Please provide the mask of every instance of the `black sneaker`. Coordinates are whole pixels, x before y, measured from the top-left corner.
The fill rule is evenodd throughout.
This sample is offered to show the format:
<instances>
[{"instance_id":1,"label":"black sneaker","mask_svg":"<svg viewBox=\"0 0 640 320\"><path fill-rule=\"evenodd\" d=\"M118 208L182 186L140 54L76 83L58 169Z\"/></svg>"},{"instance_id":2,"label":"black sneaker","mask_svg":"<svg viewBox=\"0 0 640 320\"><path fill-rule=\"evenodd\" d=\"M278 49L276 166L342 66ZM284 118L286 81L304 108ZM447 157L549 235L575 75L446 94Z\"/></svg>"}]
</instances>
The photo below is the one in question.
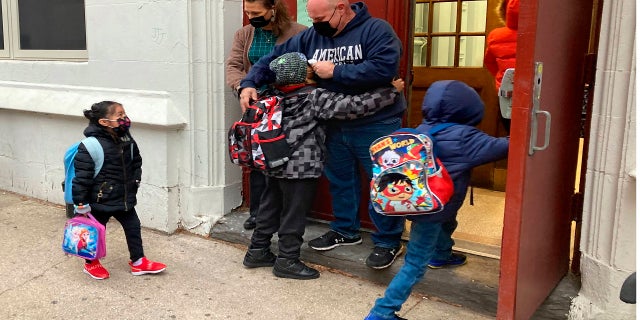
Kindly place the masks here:
<instances>
[{"instance_id":1,"label":"black sneaker","mask_svg":"<svg viewBox=\"0 0 640 320\"><path fill-rule=\"evenodd\" d=\"M255 228L256 226L256 217L254 216L250 216L243 224L244 229L247 230L251 230Z\"/></svg>"},{"instance_id":2,"label":"black sneaker","mask_svg":"<svg viewBox=\"0 0 640 320\"><path fill-rule=\"evenodd\" d=\"M453 267L460 266L466 264L467 260L466 255L459 253L452 253L449 258L444 260L436 259L431 259L428 263L428 267L432 269L437 269L446 267L450 266Z\"/></svg>"},{"instance_id":3,"label":"black sneaker","mask_svg":"<svg viewBox=\"0 0 640 320\"><path fill-rule=\"evenodd\" d=\"M323 251L332 249L338 246L345 245L356 245L362 243L360 235L353 239L347 238L336 232L331 230L323 235L317 238L310 240L308 244L312 249Z\"/></svg>"},{"instance_id":4,"label":"black sneaker","mask_svg":"<svg viewBox=\"0 0 640 320\"><path fill-rule=\"evenodd\" d=\"M374 269L383 269L389 267L396 259L399 256L404 252L404 246L400 245L399 247L393 248L388 248L380 247L376 246L373 251L368 257L366 261L366 265Z\"/></svg>"},{"instance_id":5,"label":"black sneaker","mask_svg":"<svg viewBox=\"0 0 640 320\"><path fill-rule=\"evenodd\" d=\"M276 256L271 252L270 248L262 248L260 249L248 249L246 253L243 261L243 265L248 268L266 267L270 267L274 265L276 258Z\"/></svg>"},{"instance_id":6,"label":"black sneaker","mask_svg":"<svg viewBox=\"0 0 640 320\"><path fill-rule=\"evenodd\" d=\"M319 271L306 265L298 259L277 258L273 268L273 274L277 276L277 277L303 280L314 279L318 278L320 275Z\"/></svg>"}]
</instances>

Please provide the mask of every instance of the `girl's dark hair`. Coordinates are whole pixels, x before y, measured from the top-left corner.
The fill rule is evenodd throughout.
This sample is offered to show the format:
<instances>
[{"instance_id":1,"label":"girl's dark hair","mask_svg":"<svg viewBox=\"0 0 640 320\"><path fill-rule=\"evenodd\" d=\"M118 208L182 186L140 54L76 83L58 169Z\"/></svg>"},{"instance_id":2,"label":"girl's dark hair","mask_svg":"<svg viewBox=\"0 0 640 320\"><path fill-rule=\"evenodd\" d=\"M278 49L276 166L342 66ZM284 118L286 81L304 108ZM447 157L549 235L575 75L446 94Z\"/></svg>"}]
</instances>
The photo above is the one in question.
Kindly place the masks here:
<instances>
[{"instance_id":1,"label":"girl's dark hair","mask_svg":"<svg viewBox=\"0 0 640 320\"><path fill-rule=\"evenodd\" d=\"M288 10L284 0L245 0L245 2L252 3L260 3L266 8L275 10L275 20L274 20L272 32L277 36L281 35L284 31L286 29L290 26L291 20Z\"/></svg>"},{"instance_id":2,"label":"girl's dark hair","mask_svg":"<svg viewBox=\"0 0 640 320\"><path fill-rule=\"evenodd\" d=\"M95 103L88 109L83 110L83 113L86 118L89 119L90 123L98 124L98 120L106 118L113 112L113 106L120 103L112 101L103 101L101 102Z\"/></svg>"}]
</instances>

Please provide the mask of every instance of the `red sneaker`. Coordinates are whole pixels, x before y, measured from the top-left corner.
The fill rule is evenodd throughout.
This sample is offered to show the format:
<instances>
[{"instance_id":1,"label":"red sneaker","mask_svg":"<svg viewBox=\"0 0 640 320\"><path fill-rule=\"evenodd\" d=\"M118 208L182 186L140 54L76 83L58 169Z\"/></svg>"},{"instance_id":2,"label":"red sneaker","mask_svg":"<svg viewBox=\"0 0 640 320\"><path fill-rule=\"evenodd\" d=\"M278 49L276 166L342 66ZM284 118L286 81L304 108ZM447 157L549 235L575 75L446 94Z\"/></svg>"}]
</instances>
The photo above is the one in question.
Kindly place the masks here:
<instances>
[{"instance_id":1,"label":"red sneaker","mask_svg":"<svg viewBox=\"0 0 640 320\"><path fill-rule=\"evenodd\" d=\"M94 260L90 263L85 263L84 266L83 272L86 273L94 279L98 280L102 280L108 278L109 276L109 272L102 266L98 259Z\"/></svg>"},{"instance_id":2,"label":"red sneaker","mask_svg":"<svg viewBox=\"0 0 640 320\"><path fill-rule=\"evenodd\" d=\"M132 262L128 262L131 268L131 274L135 275L153 274L163 272L166 268L165 264L148 260L145 256L142 258L142 262L139 266L134 266Z\"/></svg>"}]
</instances>

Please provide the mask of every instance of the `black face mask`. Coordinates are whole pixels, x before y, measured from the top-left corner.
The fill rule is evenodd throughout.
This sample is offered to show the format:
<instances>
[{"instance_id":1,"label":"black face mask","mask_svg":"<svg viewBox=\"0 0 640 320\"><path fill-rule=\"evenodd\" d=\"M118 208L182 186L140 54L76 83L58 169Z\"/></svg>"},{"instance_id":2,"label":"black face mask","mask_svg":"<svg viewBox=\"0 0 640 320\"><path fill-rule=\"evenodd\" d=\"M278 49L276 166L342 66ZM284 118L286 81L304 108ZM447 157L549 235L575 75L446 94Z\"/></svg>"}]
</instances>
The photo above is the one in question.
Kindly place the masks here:
<instances>
[{"instance_id":1,"label":"black face mask","mask_svg":"<svg viewBox=\"0 0 640 320\"><path fill-rule=\"evenodd\" d=\"M249 19L250 24L254 27L257 28L261 28L266 26L271 22L267 20L266 20L264 16L258 16L260 17L256 17Z\"/></svg>"},{"instance_id":2,"label":"black face mask","mask_svg":"<svg viewBox=\"0 0 640 320\"><path fill-rule=\"evenodd\" d=\"M324 22L319 22L313 23L313 26L316 32L321 35L327 37L331 37L336 33L338 29L331 26L329 22L327 21L322 21Z\"/></svg>"},{"instance_id":3,"label":"black face mask","mask_svg":"<svg viewBox=\"0 0 640 320\"><path fill-rule=\"evenodd\" d=\"M326 21L317 22L313 23L314 30L319 34L326 37L333 37L333 35L335 35L338 30L337 28L331 26L330 23L331 20L335 14L337 7L335 7L331 17Z\"/></svg>"}]
</instances>

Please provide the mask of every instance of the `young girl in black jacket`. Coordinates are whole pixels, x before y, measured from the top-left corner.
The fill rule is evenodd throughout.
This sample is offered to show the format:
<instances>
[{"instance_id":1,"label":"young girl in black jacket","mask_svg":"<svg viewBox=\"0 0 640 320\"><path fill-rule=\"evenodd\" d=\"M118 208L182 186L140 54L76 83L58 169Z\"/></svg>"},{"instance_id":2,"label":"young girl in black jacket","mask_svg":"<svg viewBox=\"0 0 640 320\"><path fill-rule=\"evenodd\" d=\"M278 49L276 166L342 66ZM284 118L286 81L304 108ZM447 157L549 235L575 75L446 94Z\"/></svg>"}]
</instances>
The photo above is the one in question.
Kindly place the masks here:
<instances>
[{"instance_id":1,"label":"young girl in black jacket","mask_svg":"<svg viewBox=\"0 0 640 320\"><path fill-rule=\"evenodd\" d=\"M142 161L137 144L130 134L129 129L131 123L120 103L109 101L103 101L92 105L90 109L84 110L84 116L90 121L84 132L85 137L96 137L104 152L104 163L99 173L94 177L94 161L84 145L80 144L74 160L76 175L73 179L72 188L73 199L77 212L85 212L90 210L92 214L104 226L113 217L120 222L124 230L131 261L129 263L133 275L138 275L163 272L167 266L161 263L148 260L144 255L141 234L141 224L135 209L137 192L141 177L141 167ZM101 280L109 277L109 273L97 260L86 260L83 271L95 279Z\"/></svg>"}]
</instances>

